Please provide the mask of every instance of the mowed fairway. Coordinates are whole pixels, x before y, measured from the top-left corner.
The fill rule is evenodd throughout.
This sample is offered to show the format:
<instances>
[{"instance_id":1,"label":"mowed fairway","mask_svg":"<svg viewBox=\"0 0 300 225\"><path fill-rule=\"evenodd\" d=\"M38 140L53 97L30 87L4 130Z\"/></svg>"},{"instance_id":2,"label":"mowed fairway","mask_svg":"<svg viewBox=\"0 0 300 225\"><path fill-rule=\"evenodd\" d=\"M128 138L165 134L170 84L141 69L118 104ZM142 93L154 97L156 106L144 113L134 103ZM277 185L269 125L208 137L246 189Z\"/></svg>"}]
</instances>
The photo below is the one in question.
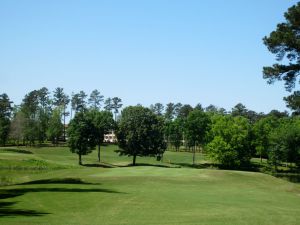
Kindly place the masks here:
<instances>
[{"instance_id":1,"label":"mowed fairway","mask_svg":"<svg viewBox=\"0 0 300 225\"><path fill-rule=\"evenodd\" d=\"M295 184L264 174L247 172L184 168L168 168L169 162L188 163L192 156L188 153L181 153L167 152L165 158L166 164L158 163L153 159L144 159L138 158L138 163L150 164L145 166L129 167L125 165L131 162L129 157L118 157L113 151L117 147L112 146L103 148L103 160L108 168L96 167L96 152L83 158L86 167L77 167L77 157L69 152L67 148L53 148L27 149L34 154L27 154L0 150L0 174L2 183L14 183L0 188L0 224L10 225L15 224L57 224L126 224L130 225L153 224L168 224L172 225L181 224L205 224L209 225L220 224L234 225L239 224L280 224L291 225L300 224L300 186ZM203 160L199 155L197 160Z\"/></svg>"}]
</instances>

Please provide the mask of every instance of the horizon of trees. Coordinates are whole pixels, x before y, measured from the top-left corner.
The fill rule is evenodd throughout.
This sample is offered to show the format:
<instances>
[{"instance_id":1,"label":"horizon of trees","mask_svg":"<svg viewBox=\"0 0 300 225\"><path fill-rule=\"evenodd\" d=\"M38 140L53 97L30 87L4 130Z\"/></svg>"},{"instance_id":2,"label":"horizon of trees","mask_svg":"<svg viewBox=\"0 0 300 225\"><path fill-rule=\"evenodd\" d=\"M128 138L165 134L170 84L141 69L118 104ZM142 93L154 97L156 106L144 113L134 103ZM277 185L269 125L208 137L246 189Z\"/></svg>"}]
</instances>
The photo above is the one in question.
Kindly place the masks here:
<instances>
[{"instance_id":1,"label":"horizon of trees","mask_svg":"<svg viewBox=\"0 0 300 225\"><path fill-rule=\"evenodd\" d=\"M245 105L239 103L233 107L231 112L213 105L204 107L199 103L194 107L188 104L176 103L169 103L165 105L161 103L156 103L148 107L137 106L148 110L163 123L163 139L169 148L178 151L184 149L193 153L193 164L195 164L195 152L200 151L206 154L214 161L226 167L239 167L248 165L252 156L266 159L275 167L284 162L300 165L300 151L297 146L300 139L300 124L297 114L290 115L285 111L272 110L269 114L260 113L247 109ZM104 135L112 130L118 131L123 112L127 107L117 116L122 106L121 99L117 97L104 100L104 96L96 89L89 96L83 91L74 94L70 97L64 92L63 88L56 88L52 96L46 87L40 89L32 91L26 94L21 104L13 107L11 102L6 94L0 95L0 144L5 145L8 141L17 145L31 145L40 144L50 141L55 145L60 141L65 141L66 125L66 117L73 116L69 124L69 135L75 140L70 131L82 132L76 128L75 118L83 124L89 124L86 130L90 130L94 139L93 144L84 143L91 147L77 151L74 143L70 145L73 152L82 155L87 154L98 145L98 159L100 163L100 147L103 143ZM81 115L81 121L76 117L77 113ZM71 113L67 110L71 104ZM141 152L137 155L148 155ZM161 159L164 151L162 150Z\"/></svg>"}]
</instances>

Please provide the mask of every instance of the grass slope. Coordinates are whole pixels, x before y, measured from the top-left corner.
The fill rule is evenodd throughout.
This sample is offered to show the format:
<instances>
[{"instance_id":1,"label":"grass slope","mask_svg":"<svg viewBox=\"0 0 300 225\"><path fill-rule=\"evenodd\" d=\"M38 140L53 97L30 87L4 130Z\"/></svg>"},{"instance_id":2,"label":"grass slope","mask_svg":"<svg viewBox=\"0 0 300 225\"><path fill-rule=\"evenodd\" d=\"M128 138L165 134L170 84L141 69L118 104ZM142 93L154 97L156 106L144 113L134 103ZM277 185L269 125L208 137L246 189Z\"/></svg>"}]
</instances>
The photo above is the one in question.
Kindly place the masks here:
<instances>
[{"instance_id":1,"label":"grass slope","mask_svg":"<svg viewBox=\"0 0 300 225\"><path fill-rule=\"evenodd\" d=\"M165 163L160 163L150 158L138 158L139 163L155 165L149 166L127 167L131 160L127 157L118 157L114 152L115 146L110 146L103 149L103 162L113 168L89 167L98 165L96 161L96 152L84 158L84 162L90 166L84 167L77 166L77 157L64 148L22 149L33 153L31 154L14 151L0 150L0 175L9 185L0 187L0 224L10 225L23 224L51 224L55 225L64 224L98 224L109 225L116 224L141 225L168 224L172 225L181 224L191 225L206 224L210 225L219 224L257 224L264 225L278 224L293 225L300 224L300 188L298 184L294 184L265 174L246 172L183 168L168 168L169 162L189 164L191 160L191 154L168 152L165 157ZM197 160L204 161L203 157L199 155ZM13 167L14 163L18 163L18 167Z\"/></svg>"}]
</instances>

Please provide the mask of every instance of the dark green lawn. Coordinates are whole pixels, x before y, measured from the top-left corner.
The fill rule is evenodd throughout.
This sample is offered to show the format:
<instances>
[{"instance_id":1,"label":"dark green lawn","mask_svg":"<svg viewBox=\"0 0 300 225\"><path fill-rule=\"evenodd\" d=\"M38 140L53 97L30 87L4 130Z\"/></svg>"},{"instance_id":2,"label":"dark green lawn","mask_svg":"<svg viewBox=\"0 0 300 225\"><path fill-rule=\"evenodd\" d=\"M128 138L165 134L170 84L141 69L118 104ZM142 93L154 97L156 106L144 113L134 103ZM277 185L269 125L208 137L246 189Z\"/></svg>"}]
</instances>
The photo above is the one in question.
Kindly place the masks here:
<instances>
[{"instance_id":1,"label":"dark green lawn","mask_svg":"<svg viewBox=\"0 0 300 225\"><path fill-rule=\"evenodd\" d=\"M300 224L300 186L265 174L248 172L215 170L211 169L195 169L186 167L178 168L176 164L190 164L193 156L189 153L166 152L164 163L158 162L153 158L138 158L137 162L145 165L133 167L126 166L132 162L130 157L119 157L114 153L115 145L103 148L103 165L108 168L98 167L96 152L82 158L87 166L81 167L77 165L77 156L69 152L67 148L57 148L23 149L33 154L0 150L0 175L2 185L11 184L0 188L1 197L0 202L0 224L10 225L23 224L100 224L104 225L119 224L137 225L146 224L169 225L183 224L192 225L205 224L209 225L220 224L234 225L239 224L276 224L293 225ZM197 155L198 162L205 163L205 157Z\"/></svg>"}]
</instances>

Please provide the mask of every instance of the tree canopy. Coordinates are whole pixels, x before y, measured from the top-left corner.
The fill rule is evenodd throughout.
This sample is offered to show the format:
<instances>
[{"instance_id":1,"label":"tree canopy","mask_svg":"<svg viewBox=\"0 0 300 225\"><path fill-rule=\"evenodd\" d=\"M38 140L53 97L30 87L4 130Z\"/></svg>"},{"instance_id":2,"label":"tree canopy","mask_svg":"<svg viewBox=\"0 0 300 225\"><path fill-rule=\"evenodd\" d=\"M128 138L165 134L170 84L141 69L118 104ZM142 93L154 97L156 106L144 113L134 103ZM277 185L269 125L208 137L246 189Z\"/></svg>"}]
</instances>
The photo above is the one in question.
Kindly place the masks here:
<instances>
[{"instance_id":1,"label":"tree canopy","mask_svg":"<svg viewBox=\"0 0 300 225\"><path fill-rule=\"evenodd\" d=\"M92 120L87 115L85 112L78 112L75 116L70 122L68 129L68 137L69 135L68 144L71 152L74 153L78 154L79 158L79 165L82 165L82 155L86 155L90 153L95 147L96 146L95 135L95 128Z\"/></svg>"},{"instance_id":2,"label":"tree canopy","mask_svg":"<svg viewBox=\"0 0 300 225\"><path fill-rule=\"evenodd\" d=\"M268 80L268 83L272 83L277 80L281 81L283 79L285 87L288 91L290 91L295 88L296 83L299 83L300 67L300 6L300 2L295 5L289 8L287 12L284 15L286 21L278 24L276 30L272 31L269 36L264 37L263 40L264 44L268 47L268 50L272 53L276 55L276 60L282 63L276 63L271 66L267 66L263 68L263 77ZM289 103L288 106L292 106Z\"/></svg>"},{"instance_id":3,"label":"tree canopy","mask_svg":"<svg viewBox=\"0 0 300 225\"><path fill-rule=\"evenodd\" d=\"M131 106L126 108L122 111L121 118L119 122L119 127L117 132L117 136L119 144L120 150L118 151L120 155L124 155L133 156L133 165L135 165L137 156L156 156L161 157L166 149L166 144L164 138L164 124L162 119L153 113L150 109L139 106Z\"/></svg>"}]
</instances>

